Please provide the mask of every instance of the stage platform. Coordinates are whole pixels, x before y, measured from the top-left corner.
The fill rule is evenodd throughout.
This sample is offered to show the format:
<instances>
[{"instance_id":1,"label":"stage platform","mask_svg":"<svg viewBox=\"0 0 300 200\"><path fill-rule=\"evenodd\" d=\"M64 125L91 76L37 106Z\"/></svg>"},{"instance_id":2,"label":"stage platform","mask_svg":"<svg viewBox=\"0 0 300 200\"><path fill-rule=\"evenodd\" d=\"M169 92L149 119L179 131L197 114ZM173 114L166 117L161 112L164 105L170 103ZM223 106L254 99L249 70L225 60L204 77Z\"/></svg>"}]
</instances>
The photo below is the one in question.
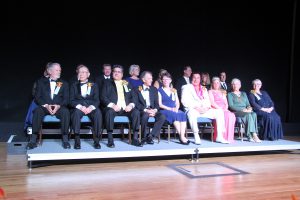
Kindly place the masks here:
<instances>
[{"instance_id":1,"label":"stage platform","mask_svg":"<svg viewBox=\"0 0 300 200\"><path fill-rule=\"evenodd\" d=\"M81 139L81 149L77 150L73 149L74 144L74 140L71 140L71 149L63 149L61 140L57 139L44 139L42 145L34 149L27 151L27 159L30 168L33 161L50 161L57 160L88 159L115 158L143 157L158 156L188 155L197 155L213 153L224 153L245 152L264 151L289 150L300 149L300 142L286 140L270 141L264 141L261 143L253 143L246 141L243 142L238 140L231 144L224 144L208 141L210 140L202 140L202 145L196 145L191 142L190 145L182 145L176 140L171 140L168 144L168 140L161 140L160 143L156 143L152 145L147 144L142 147L137 147L128 144L126 140L115 139L115 148L109 148L106 146L107 140L100 141L101 149L93 149L93 139Z\"/></svg>"}]
</instances>

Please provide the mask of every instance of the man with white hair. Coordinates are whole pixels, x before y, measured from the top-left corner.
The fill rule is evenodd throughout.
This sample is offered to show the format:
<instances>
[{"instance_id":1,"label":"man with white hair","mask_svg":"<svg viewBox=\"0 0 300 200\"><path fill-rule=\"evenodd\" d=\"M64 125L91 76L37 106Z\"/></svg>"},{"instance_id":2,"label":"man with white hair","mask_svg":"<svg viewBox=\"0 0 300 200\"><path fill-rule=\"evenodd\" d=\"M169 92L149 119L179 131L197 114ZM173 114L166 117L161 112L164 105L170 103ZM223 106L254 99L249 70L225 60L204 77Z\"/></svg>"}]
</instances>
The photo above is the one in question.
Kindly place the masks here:
<instances>
[{"instance_id":1,"label":"man with white hair","mask_svg":"<svg viewBox=\"0 0 300 200\"><path fill-rule=\"evenodd\" d=\"M47 72L50 78L41 79L37 84L35 96L35 100L38 106L33 112L32 136L27 146L27 149L32 149L37 147L37 136L40 131L43 119L45 115L54 115L60 119L61 125L61 131L63 144L63 148L67 149L71 147L70 146L68 139L69 128L70 116L67 106L69 102L69 87L68 83L60 78L61 74L61 67L59 63L50 63L47 67Z\"/></svg>"},{"instance_id":2,"label":"man with white hair","mask_svg":"<svg viewBox=\"0 0 300 200\"><path fill-rule=\"evenodd\" d=\"M100 103L99 96L99 92L98 85L93 82L89 80L90 72L88 68L84 65L80 65L77 67L78 71L78 81L74 83L70 87L70 97L71 117L71 121L73 132L74 130L75 140L74 149L81 149L80 134L81 118L85 115L91 120L92 124L92 130L94 142L93 146L96 150L101 148L99 141L101 132L102 122L102 114L99 108L98 108Z\"/></svg>"}]
</instances>

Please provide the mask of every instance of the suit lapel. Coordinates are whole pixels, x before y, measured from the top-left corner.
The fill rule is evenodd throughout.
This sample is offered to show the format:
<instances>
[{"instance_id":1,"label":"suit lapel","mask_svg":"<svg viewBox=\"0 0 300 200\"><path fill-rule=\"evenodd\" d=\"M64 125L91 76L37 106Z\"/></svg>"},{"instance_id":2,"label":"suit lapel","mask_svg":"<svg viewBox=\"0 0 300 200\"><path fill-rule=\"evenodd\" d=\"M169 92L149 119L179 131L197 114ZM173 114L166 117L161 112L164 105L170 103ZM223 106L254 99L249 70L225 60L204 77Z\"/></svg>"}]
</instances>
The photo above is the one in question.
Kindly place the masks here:
<instances>
[{"instance_id":1,"label":"suit lapel","mask_svg":"<svg viewBox=\"0 0 300 200\"><path fill-rule=\"evenodd\" d=\"M51 98L51 94L50 83L49 79L46 79L44 83L45 85L46 92L49 97L50 100Z\"/></svg>"},{"instance_id":2,"label":"suit lapel","mask_svg":"<svg viewBox=\"0 0 300 200\"><path fill-rule=\"evenodd\" d=\"M184 77L183 78L185 84L189 84Z\"/></svg>"},{"instance_id":3,"label":"suit lapel","mask_svg":"<svg viewBox=\"0 0 300 200\"><path fill-rule=\"evenodd\" d=\"M116 94L117 94L117 89L116 84L113 80L112 83L112 85Z\"/></svg>"},{"instance_id":4,"label":"suit lapel","mask_svg":"<svg viewBox=\"0 0 300 200\"><path fill-rule=\"evenodd\" d=\"M82 97L81 91L81 87L79 81L76 85L77 91L78 96Z\"/></svg>"},{"instance_id":5,"label":"suit lapel","mask_svg":"<svg viewBox=\"0 0 300 200\"><path fill-rule=\"evenodd\" d=\"M152 102L153 102L153 98L151 94L152 94L152 87L150 87L149 94L150 107L153 108L154 106Z\"/></svg>"},{"instance_id":6,"label":"suit lapel","mask_svg":"<svg viewBox=\"0 0 300 200\"><path fill-rule=\"evenodd\" d=\"M142 98L142 102L144 106L146 106L146 102L142 94L142 91L139 91L139 96L141 100Z\"/></svg>"}]
</instances>

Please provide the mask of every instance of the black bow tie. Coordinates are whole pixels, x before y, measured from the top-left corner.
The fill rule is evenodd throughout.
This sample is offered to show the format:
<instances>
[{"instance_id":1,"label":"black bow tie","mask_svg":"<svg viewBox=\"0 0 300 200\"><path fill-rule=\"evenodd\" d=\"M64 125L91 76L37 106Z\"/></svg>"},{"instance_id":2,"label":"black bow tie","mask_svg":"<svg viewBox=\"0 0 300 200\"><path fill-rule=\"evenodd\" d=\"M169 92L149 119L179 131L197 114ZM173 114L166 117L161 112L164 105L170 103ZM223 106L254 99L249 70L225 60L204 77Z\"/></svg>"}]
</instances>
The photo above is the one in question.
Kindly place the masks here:
<instances>
[{"instance_id":1,"label":"black bow tie","mask_svg":"<svg viewBox=\"0 0 300 200\"><path fill-rule=\"evenodd\" d=\"M54 80L50 79L50 82L56 82L56 80Z\"/></svg>"},{"instance_id":2,"label":"black bow tie","mask_svg":"<svg viewBox=\"0 0 300 200\"><path fill-rule=\"evenodd\" d=\"M86 82L84 83L80 83L80 86L82 86L88 83Z\"/></svg>"},{"instance_id":3,"label":"black bow tie","mask_svg":"<svg viewBox=\"0 0 300 200\"><path fill-rule=\"evenodd\" d=\"M150 89L149 88L145 88L144 91L149 91Z\"/></svg>"}]
</instances>

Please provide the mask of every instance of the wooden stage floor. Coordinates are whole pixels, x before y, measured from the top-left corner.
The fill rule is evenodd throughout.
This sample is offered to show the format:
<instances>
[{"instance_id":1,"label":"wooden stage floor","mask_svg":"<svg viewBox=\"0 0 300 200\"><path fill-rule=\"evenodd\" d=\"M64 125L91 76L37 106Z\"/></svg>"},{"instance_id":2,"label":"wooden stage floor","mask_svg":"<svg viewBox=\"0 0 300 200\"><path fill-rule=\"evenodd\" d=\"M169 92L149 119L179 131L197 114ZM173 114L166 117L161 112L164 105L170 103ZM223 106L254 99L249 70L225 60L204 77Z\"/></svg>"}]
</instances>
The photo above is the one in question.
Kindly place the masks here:
<instances>
[{"instance_id":1,"label":"wooden stage floor","mask_svg":"<svg viewBox=\"0 0 300 200\"><path fill-rule=\"evenodd\" d=\"M192 162L187 158L181 158L170 156L148 159L124 159L106 161L98 159L92 161L88 159L83 162L71 162L60 162L38 168L28 169L26 154L16 155L10 155L6 154L7 143L0 143L0 186L5 192L6 199L71 199L162 199L166 200L181 199L203 199L207 200L220 199L262 199L291 199L292 194L300 199L300 175L299 171L300 161L300 150L283 150L261 151L238 153L202 153L198 162ZM209 148L208 144L203 144L197 148ZM219 143L225 149L231 147ZM299 140L299 138L285 138L289 141L293 139ZM139 148L140 152L147 146L143 148ZM105 151L104 147L99 151ZM115 150L121 147L117 146ZM153 147L158 146L156 143Z\"/></svg>"}]
</instances>

